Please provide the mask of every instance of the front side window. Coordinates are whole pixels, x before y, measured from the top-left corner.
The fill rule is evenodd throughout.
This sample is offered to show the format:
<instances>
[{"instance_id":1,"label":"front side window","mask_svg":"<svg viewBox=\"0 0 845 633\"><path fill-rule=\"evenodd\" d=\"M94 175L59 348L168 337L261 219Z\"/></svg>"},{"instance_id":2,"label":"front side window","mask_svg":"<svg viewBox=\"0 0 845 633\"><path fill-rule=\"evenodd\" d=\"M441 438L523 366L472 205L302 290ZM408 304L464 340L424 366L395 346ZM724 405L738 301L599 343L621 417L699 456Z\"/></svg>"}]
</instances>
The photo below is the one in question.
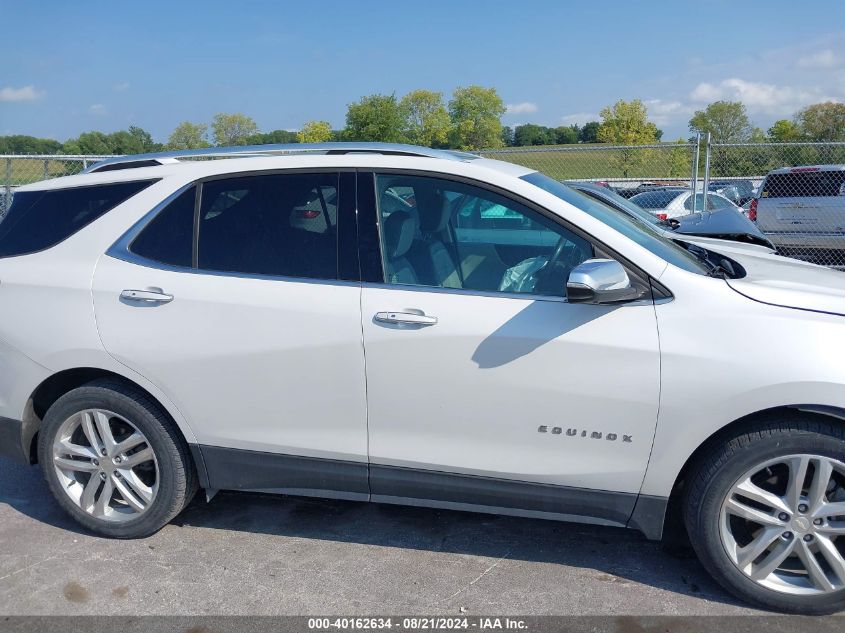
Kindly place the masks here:
<instances>
[{"instance_id":1,"label":"front side window","mask_svg":"<svg viewBox=\"0 0 845 633\"><path fill-rule=\"evenodd\" d=\"M596 200L582 196L569 187L539 172L534 172L521 177L525 181L530 183L568 203L612 228L662 259L687 271L702 274L708 274L708 268L697 258L685 248L665 236L663 231L633 219L628 214Z\"/></svg>"},{"instance_id":2,"label":"front side window","mask_svg":"<svg viewBox=\"0 0 845 633\"><path fill-rule=\"evenodd\" d=\"M198 221L199 225L197 249L199 269L214 271L319 279L337 279L337 223L338 173L299 174L290 173L238 177L213 180L203 183Z\"/></svg>"},{"instance_id":3,"label":"front side window","mask_svg":"<svg viewBox=\"0 0 845 633\"><path fill-rule=\"evenodd\" d=\"M63 241L156 181L146 180L52 190L17 192L12 199L11 205L0 224L0 258L29 254L50 248Z\"/></svg>"},{"instance_id":4,"label":"front side window","mask_svg":"<svg viewBox=\"0 0 845 633\"><path fill-rule=\"evenodd\" d=\"M566 282L572 269L594 255L591 243L540 214L514 201L484 189L458 182L430 177L395 175L377 175L377 196L382 232L382 253L387 283L496 292L541 295L564 297L566 292Z\"/></svg>"}]
</instances>

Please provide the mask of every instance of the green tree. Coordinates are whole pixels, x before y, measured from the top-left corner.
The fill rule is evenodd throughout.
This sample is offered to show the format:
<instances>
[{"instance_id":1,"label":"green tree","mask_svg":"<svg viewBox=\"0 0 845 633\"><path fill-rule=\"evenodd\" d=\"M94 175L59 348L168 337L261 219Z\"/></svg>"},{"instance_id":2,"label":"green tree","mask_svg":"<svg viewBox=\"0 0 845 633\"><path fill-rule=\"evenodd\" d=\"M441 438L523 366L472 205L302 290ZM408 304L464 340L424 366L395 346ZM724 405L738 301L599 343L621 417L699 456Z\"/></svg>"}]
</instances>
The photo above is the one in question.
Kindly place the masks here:
<instances>
[{"instance_id":1,"label":"green tree","mask_svg":"<svg viewBox=\"0 0 845 633\"><path fill-rule=\"evenodd\" d=\"M515 145L514 129L509 126L503 126L501 135L501 139L504 146L508 146L509 147Z\"/></svg>"},{"instance_id":2,"label":"green tree","mask_svg":"<svg viewBox=\"0 0 845 633\"><path fill-rule=\"evenodd\" d=\"M304 124L302 128L297 134L297 140L301 143L319 143L331 141L333 132L330 123L325 121L318 121L314 120Z\"/></svg>"},{"instance_id":3,"label":"green tree","mask_svg":"<svg viewBox=\"0 0 845 633\"><path fill-rule=\"evenodd\" d=\"M708 105L703 111L696 111L689 122L689 128L692 133L699 132L703 135L710 132L713 141L723 143L739 143L749 141L753 133L754 129L749 120L744 103L739 102L723 101L718 101Z\"/></svg>"},{"instance_id":4,"label":"green tree","mask_svg":"<svg viewBox=\"0 0 845 633\"><path fill-rule=\"evenodd\" d=\"M154 141L151 134L142 128L135 126L130 126L128 129L128 134L133 138L136 145L140 150L140 152L145 153L161 151L163 149L163 145Z\"/></svg>"},{"instance_id":5,"label":"green tree","mask_svg":"<svg viewBox=\"0 0 845 633\"><path fill-rule=\"evenodd\" d=\"M598 143L598 131L601 124L597 121L591 121L584 124L584 126L580 128L578 141L582 143Z\"/></svg>"},{"instance_id":6,"label":"green tree","mask_svg":"<svg viewBox=\"0 0 845 633\"><path fill-rule=\"evenodd\" d=\"M812 141L845 141L845 103L825 102L808 106L796 113L795 120L805 138Z\"/></svg>"},{"instance_id":7,"label":"green tree","mask_svg":"<svg viewBox=\"0 0 845 633\"><path fill-rule=\"evenodd\" d=\"M215 144L219 146L246 145L247 139L258 132L258 128L255 122L252 118L240 113L219 113L214 116L211 126Z\"/></svg>"},{"instance_id":8,"label":"green tree","mask_svg":"<svg viewBox=\"0 0 845 633\"><path fill-rule=\"evenodd\" d=\"M672 177L686 177L690 176L692 167L692 152L687 141L682 138L675 140L676 145L684 147L679 147L669 150L669 175Z\"/></svg>"},{"instance_id":9,"label":"green tree","mask_svg":"<svg viewBox=\"0 0 845 633\"><path fill-rule=\"evenodd\" d=\"M619 145L629 145L650 144L656 142L658 129L654 123L647 120L647 108L641 100L636 99L629 102L622 100L617 101L614 105L604 108L600 114L602 121L597 134L597 141L605 143L611 143Z\"/></svg>"},{"instance_id":10,"label":"green tree","mask_svg":"<svg viewBox=\"0 0 845 633\"><path fill-rule=\"evenodd\" d=\"M579 133L580 131L577 125L573 125L569 126L560 126L554 129L557 144L574 144L578 142L579 138Z\"/></svg>"},{"instance_id":11,"label":"green tree","mask_svg":"<svg viewBox=\"0 0 845 633\"><path fill-rule=\"evenodd\" d=\"M518 126L514 129L514 145L518 146L547 145L556 144L556 131L547 127L529 123Z\"/></svg>"},{"instance_id":12,"label":"green tree","mask_svg":"<svg viewBox=\"0 0 845 633\"><path fill-rule=\"evenodd\" d=\"M502 130L501 117L506 111L505 105L495 88L486 88L474 85L454 89L452 100L448 103L451 122L450 145L459 149L472 150L501 147L502 143L501 134Z\"/></svg>"},{"instance_id":13,"label":"green tree","mask_svg":"<svg viewBox=\"0 0 845 633\"><path fill-rule=\"evenodd\" d=\"M622 100L617 101L613 106L608 106L601 111L602 122L597 133L597 138L599 142L625 146L617 151L614 160L620 167L625 177L629 176L629 171L634 167L642 164L649 155L648 151L630 148L630 146L656 143L659 132L655 124L649 121L647 115L647 108L641 100L636 99L629 102Z\"/></svg>"},{"instance_id":14,"label":"green tree","mask_svg":"<svg viewBox=\"0 0 845 633\"><path fill-rule=\"evenodd\" d=\"M68 154L84 154L105 155L113 153L113 143L109 136L99 131L83 132L75 139L71 139L66 142L63 147L64 152Z\"/></svg>"},{"instance_id":15,"label":"green tree","mask_svg":"<svg viewBox=\"0 0 845 633\"><path fill-rule=\"evenodd\" d=\"M186 121L179 123L169 137L167 144L168 149L176 150L189 149L196 149L210 147L207 138L208 126L204 124L196 124Z\"/></svg>"},{"instance_id":16,"label":"green tree","mask_svg":"<svg viewBox=\"0 0 845 633\"><path fill-rule=\"evenodd\" d=\"M403 133L405 126L405 119L395 95L383 95L377 94L364 97L358 102L349 104L346 116L346 127L343 133L343 139L353 141L402 142L406 140Z\"/></svg>"},{"instance_id":17,"label":"green tree","mask_svg":"<svg viewBox=\"0 0 845 633\"><path fill-rule=\"evenodd\" d=\"M789 142L799 140L801 133L800 127L794 122L786 119L782 119L774 122L772 126L768 130L767 134L769 140L776 142Z\"/></svg>"},{"instance_id":18,"label":"green tree","mask_svg":"<svg viewBox=\"0 0 845 633\"><path fill-rule=\"evenodd\" d=\"M400 102L400 108L405 119L404 135L409 143L430 147L443 147L447 144L450 125L450 119L444 103L442 93L420 89L411 92L404 96Z\"/></svg>"},{"instance_id":19,"label":"green tree","mask_svg":"<svg viewBox=\"0 0 845 633\"><path fill-rule=\"evenodd\" d=\"M0 136L0 154L55 154L62 151L62 144L56 140L40 138L24 135L10 135L8 136Z\"/></svg>"},{"instance_id":20,"label":"green tree","mask_svg":"<svg viewBox=\"0 0 845 633\"><path fill-rule=\"evenodd\" d=\"M299 142L297 132L286 130L275 130L271 132L254 134L246 139L246 144L251 145L276 144L289 144Z\"/></svg>"}]
</instances>

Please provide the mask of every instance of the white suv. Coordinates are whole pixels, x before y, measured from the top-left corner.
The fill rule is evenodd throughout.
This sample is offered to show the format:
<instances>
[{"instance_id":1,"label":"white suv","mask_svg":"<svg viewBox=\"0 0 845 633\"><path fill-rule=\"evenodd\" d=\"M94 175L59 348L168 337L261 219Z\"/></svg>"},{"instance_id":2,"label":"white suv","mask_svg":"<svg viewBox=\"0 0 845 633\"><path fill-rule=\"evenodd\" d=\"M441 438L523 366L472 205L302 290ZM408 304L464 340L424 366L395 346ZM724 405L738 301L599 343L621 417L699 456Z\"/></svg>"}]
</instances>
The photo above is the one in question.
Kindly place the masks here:
<instances>
[{"instance_id":1,"label":"white suv","mask_svg":"<svg viewBox=\"0 0 845 633\"><path fill-rule=\"evenodd\" d=\"M775 170L767 175L760 187L760 194L750 203L749 216L772 241L781 253L845 270L845 165L818 165L814 166L789 167Z\"/></svg>"},{"instance_id":2,"label":"white suv","mask_svg":"<svg viewBox=\"0 0 845 633\"><path fill-rule=\"evenodd\" d=\"M680 517L706 568L732 592L761 606L806 613L833 612L845 606L845 276L744 245L709 240L704 247L658 231L528 168L467 155L399 145L338 145L208 150L208 157L241 153L239 158L191 161L173 154L112 160L85 174L20 187L0 228L0 442L3 453L40 466L59 504L90 531L119 538L147 536L174 518L201 486L209 498L219 489L252 490L449 508L632 527L660 539L666 518Z\"/></svg>"}]
</instances>

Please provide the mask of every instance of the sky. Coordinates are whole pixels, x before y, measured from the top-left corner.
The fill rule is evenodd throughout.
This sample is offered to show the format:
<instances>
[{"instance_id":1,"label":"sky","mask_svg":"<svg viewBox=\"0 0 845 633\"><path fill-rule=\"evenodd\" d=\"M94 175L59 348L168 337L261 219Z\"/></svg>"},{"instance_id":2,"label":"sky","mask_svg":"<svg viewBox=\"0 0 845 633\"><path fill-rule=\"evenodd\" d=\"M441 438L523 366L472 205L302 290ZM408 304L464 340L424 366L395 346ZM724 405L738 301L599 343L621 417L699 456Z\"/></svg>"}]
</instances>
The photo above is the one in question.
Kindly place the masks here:
<instances>
[{"instance_id":1,"label":"sky","mask_svg":"<svg viewBox=\"0 0 845 633\"><path fill-rule=\"evenodd\" d=\"M343 127L347 104L374 93L402 95L418 87L442 92L447 99L455 87L476 84L495 87L509 108L502 123L512 126L528 122L557 126L596 120L601 109L619 99L642 99L667 140L687 135L690 114L716 99L742 100L754 124L764 129L808 104L826 100L845 101L845 0L782 1L778 0L571 1L351 0L204 1L80 2L0 0L0 27L3 53L0 65L0 134L24 134L66 140L92 128L108 132L138 125L163 142L179 121L208 122L217 112L241 112L254 118L261 130L296 129L310 119L327 120L336 128Z\"/></svg>"}]
</instances>

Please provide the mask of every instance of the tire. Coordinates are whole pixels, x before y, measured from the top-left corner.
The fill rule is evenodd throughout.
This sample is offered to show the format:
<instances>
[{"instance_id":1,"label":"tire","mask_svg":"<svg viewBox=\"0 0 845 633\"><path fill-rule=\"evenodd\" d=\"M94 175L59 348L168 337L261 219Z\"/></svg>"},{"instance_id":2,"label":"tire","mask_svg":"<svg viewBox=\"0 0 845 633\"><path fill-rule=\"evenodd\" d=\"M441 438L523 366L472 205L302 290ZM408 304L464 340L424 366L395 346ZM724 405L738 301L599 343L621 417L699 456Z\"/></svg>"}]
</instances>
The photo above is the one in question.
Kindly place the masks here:
<instances>
[{"instance_id":1,"label":"tire","mask_svg":"<svg viewBox=\"0 0 845 633\"><path fill-rule=\"evenodd\" d=\"M171 419L148 394L112 378L94 381L69 392L57 400L46 413L39 433L38 458L47 484L61 507L84 528L107 537L126 539L146 537L158 531L183 510L193 497L198 487L196 473L186 445Z\"/></svg>"},{"instance_id":2,"label":"tire","mask_svg":"<svg viewBox=\"0 0 845 633\"><path fill-rule=\"evenodd\" d=\"M710 447L694 464L687 482L683 504L684 520L692 545L704 567L727 590L741 599L767 609L790 613L814 615L829 614L845 609L845 572L828 564L829 559L837 566L836 553L830 554L829 544L833 543L840 555L845 551L845 534L834 535L833 529L845 528L845 485L845 428L820 416L788 412L749 424ZM766 513L759 523L747 518L748 507ZM770 566L785 552L787 557L769 573ZM755 544L772 543L757 556ZM760 489L780 497L759 496ZM837 515L822 517L822 513L836 509ZM826 482L823 488L813 488L817 480ZM801 480L802 486L790 486L790 482ZM758 497L744 497L745 491ZM773 504L757 503L761 498ZM821 496L814 495L814 490L822 490ZM812 564L811 553L819 566ZM804 479L792 473L804 473Z\"/></svg>"}]
</instances>

